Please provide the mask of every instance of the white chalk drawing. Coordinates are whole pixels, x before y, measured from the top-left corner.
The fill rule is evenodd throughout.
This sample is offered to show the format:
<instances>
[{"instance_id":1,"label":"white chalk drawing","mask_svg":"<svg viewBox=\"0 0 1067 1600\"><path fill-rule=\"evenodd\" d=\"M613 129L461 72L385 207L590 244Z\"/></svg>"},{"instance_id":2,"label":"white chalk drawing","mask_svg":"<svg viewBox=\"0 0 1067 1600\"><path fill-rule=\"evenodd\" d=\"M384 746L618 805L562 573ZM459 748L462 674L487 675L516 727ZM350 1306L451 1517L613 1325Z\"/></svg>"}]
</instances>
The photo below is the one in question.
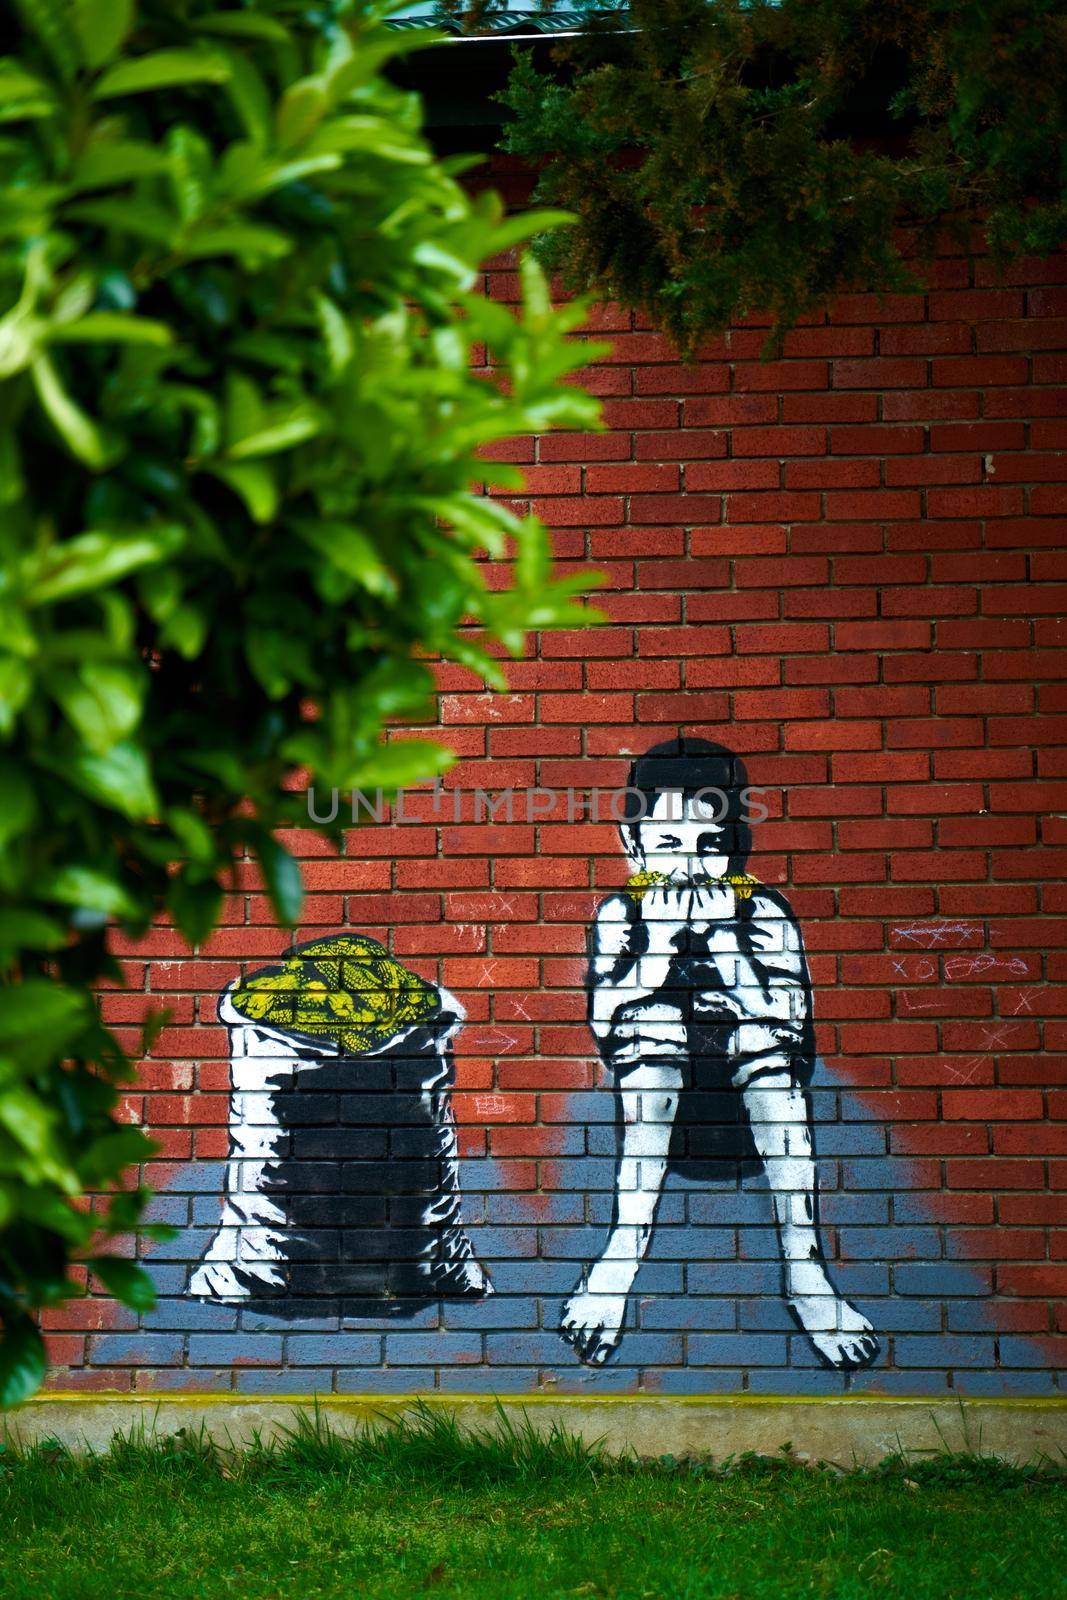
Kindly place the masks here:
<instances>
[{"instance_id":1,"label":"white chalk drawing","mask_svg":"<svg viewBox=\"0 0 1067 1600\"><path fill-rule=\"evenodd\" d=\"M604 1248L562 1308L561 1333L585 1363L598 1367L619 1347L630 1292L648 1248L668 1168L695 1179L716 1165L758 1162L769 1185L781 1256L785 1300L794 1320L828 1367L850 1370L870 1363L880 1351L871 1323L833 1286L819 1234L816 1169L807 1088L814 1066L811 988L799 926L785 897L745 873L751 837L740 803L747 780L742 762L729 750L698 738L680 739L652 747L631 769L620 836L634 871L626 888L600 904L590 938L589 1020L614 1091L619 1142L612 1223Z\"/></svg>"}]
</instances>

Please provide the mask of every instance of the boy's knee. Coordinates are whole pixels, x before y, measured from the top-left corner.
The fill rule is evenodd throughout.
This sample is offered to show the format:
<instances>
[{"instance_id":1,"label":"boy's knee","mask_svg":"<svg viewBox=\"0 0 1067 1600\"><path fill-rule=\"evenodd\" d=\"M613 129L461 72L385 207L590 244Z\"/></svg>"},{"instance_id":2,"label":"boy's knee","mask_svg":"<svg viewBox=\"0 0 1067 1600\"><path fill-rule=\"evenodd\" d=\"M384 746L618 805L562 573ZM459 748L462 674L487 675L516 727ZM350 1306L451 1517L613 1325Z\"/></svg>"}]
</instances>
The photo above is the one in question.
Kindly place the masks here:
<instances>
[{"instance_id":1,"label":"boy's knee","mask_svg":"<svg viewBox=\"0 0 1067 1600\"><path fill-rule=\"evenodd\" d=\"M644 1063L619 1079L618 1090L623 1102L626 1122L670 1123L674 1120L683 1083L682 1071L679 1067L665 1063Z\"/></svg>"}]
</instances>

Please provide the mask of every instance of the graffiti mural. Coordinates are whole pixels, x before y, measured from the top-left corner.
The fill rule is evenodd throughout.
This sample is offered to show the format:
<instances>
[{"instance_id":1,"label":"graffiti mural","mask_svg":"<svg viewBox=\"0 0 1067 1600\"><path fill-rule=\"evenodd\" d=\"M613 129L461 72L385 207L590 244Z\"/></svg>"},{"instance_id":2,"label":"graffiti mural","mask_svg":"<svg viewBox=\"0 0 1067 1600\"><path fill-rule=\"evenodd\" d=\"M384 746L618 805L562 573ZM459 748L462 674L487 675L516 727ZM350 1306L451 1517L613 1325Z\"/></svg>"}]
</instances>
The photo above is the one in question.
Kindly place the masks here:
<instances>
[{"instance_id":1,"label":"graffiti mural","mask_svg":"<svg viewBox=\"0 0 1067 1600\"><path fill-rule=\"evenodd\" d=\"M741 760L726 748L692 737L654 746L632 766L622 808L621 840L633 872L625 888L599 905L591 935L588 976L589 1020L615 1099L618 1142L612 1222L606 1244L563 1307L561 1332L585 1364L605 1363L622 1339L627 1302L651 1238L667 1171L694 1180L761 1168L769 1186L782 1263L783 1291L790 1313L827 1366L847 1370L871 1363L880 1349L869 1321L836 1290L827 1270L819 1234L816 1171L807 1088L815 1065L811 988L799 926L786 899L745 872L751 836L744 805L747 778Z\"/></svg>"},{"instance_id":2,"label":"graffiti mural","mask_svg":"<svg viewBox=\"0 0 1067 1600\"><path fill-rule=\"evenodd\" d=\"M222 1220L187 1287L194 1296L297 1317L328 1296L347 1315L409 1314L429 1300L483 1297L493 1291L461 1224L456 1132L449 1098L454 1076L452 1040L464 1022L463 1009L451 994L404 969L375 939L349 933L305 943L286 960L228 985L219 1002L219 1017L228 1028L231 1069L230 1146Z\"/></svg>"}]
</instances>

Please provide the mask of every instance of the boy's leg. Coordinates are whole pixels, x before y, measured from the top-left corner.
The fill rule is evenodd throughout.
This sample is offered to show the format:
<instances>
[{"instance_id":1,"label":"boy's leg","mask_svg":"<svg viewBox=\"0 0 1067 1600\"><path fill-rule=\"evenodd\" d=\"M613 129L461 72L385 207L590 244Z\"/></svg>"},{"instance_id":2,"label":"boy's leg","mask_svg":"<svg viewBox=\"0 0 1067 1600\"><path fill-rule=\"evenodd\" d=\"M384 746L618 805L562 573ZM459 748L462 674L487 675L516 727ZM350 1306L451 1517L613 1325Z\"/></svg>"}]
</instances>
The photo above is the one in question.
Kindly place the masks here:
<instances>
[{"instance_id":1,"label":"boy's leg","mask_svg":"<svg viewBox=\"0 0 1067 1600\"><path fill-rule=\"evenodd\" d=\"M561 1333L573 1345L582 1360L595 1366L604 1362L620 1341L628 1296L647 1248L663 1183L683 1076L681 1066L671 1061L643 1061L620 1078L618 1090L623 1125L622 1148L617 1166L613 1223L605 1248L589 1271L583 1285L572 1294L563 1307Z\"/></svg>"},{"instance_id":2,"label":"boy's leg","mask_svg":"<svg viewBox=\"0 0 1067 1600\"><path fill-rule=\"evenodd\" d=\"M868 1364L878 1354L879 1345L870 1322L835 1289L827 1273L817 1227L817 1180L807 1098L787 1068L759 1074L743 1086L742 1093L754 1141L770 1186L783 1263L785 1293L792 1313L826 1363L840 1370Z\"/></svg>"}]
</instances>

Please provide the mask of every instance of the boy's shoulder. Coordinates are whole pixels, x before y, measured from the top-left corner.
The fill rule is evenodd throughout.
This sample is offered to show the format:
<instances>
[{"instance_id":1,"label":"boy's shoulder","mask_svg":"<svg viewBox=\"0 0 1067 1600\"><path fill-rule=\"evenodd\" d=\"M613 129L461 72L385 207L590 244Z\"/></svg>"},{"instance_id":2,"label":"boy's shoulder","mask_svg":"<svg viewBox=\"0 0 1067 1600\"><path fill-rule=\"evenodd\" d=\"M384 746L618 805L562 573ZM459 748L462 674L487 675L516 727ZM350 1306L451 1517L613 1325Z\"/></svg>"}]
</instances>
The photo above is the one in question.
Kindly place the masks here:
<instances>
[{"instance_id":1,"label":"boy's shoulder","mask_svg":"<svg viewBox=\"0 0 1067 1600\"><path fill-rule=\"evenodd\" d=\"M631 922L637 919L638 914L639 897L628 890L621 889L615 891L597 903L594 913L594 919L598 925L605 924Z\"/></svg>"}]
</instances>

